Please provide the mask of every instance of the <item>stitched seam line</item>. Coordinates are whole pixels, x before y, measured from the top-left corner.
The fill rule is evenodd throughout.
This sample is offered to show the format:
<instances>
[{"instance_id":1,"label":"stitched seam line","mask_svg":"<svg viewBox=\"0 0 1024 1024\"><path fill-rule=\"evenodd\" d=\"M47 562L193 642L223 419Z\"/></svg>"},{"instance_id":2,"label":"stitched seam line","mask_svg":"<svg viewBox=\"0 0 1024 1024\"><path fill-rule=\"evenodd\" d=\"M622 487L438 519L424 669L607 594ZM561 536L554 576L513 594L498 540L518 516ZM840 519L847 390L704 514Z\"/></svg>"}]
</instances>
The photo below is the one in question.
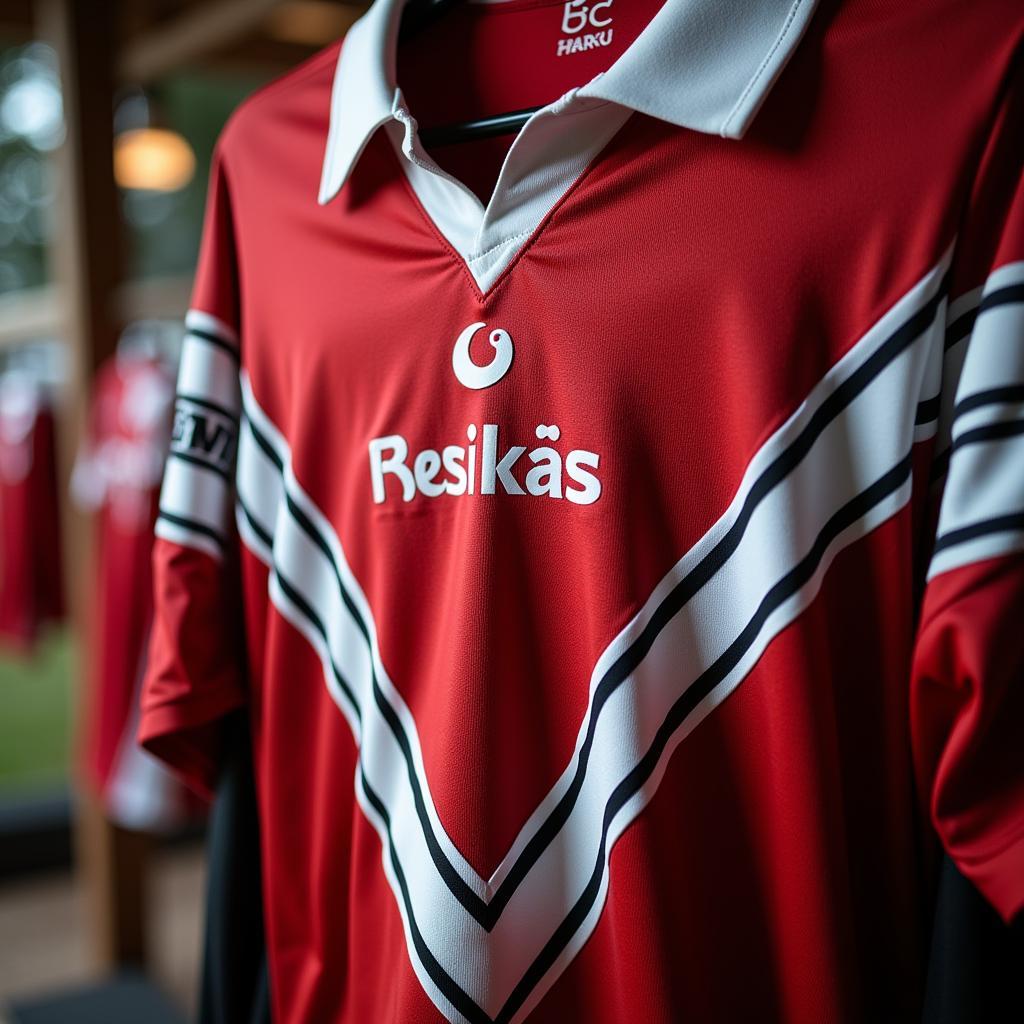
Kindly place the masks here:
<instances>
[{"instance_id":1,"label":"stitched seam line","mask_svg":"<svg viewBox=\"0 0 1024 1024\"><path fill-rule=\"evenodd\" d=\"M507 265L485 291L474 278L467 261L443 234L425 209L402 166L400 156L393 145L386 146L398 171L398 175L420 217L429 231L438 241L450 260L458 269L480 301L497 292L517 264L534 245L553 216L592 174L598 162L597 158L623 131L632 120L634 111L630 111L628 115L569 186L530 232L525 242L515 253Z\"/></svg>"},{"instance_id":2,"label":"stitched seam line","mask_svg":"<svg viewBox=\"0 0 1024 1024\"><path fill-rule=\"evenodd\" d=\"M494 295L517 264L537 242L550 220L594 172L600 157L615 139L620 139L625 128L633 119L633 111L629 111L625 119L593 156L578 176L554 203L532 231L531 235L517 251L506 266L483 295Z\"/></svg>"},{"instance_id":3,"label":"stitched seam line","mask_svg":"<svg viewBox=\"0 0 1024 1024\"><path fill-rule=\"evenodd\" d=\"M457 251L454 246L442 233L426 210L412 185L401 161L401 156L389 138L387 147L398 173L398 177L412 201L413 206L429 231L437 240L449 259L466 279L479 301L483 299L484 295L475 279L464 258Z\"/></svg>"},{"instance_id":4,"label":"stitched seam line","mask_svg":"<svg viewBox=\"0 0 1024 1024\"><path fill-rule=\"evenodd\" d=\"M758 81L763 75L772 58L789 33L798 11L803 4L804 0L795 0L795 1L775 42L766 55L722 124L722 133L724 133L737 115L738 111Z\"/></svg>"},{"instance_id":5,"label":"stitched seam line","mask_svg":"<svg viewBox=\"0 0 1024 1024\"><path fill-rule=\"evenodd\" d=\"M580 109L574 109L566 108L556 112L551 116L560 117L568 117L577 116L588 113L595 109L609 105L615 101L607 100L596 100L591 97L586 96L582 98L590 104Z\"/></svg>"},{"instance_id":6,"label":"stitched seam line","mask_svg":"<svg viewBox=\"0 0 1024 1024\"><path fill-rule=\"evenodd\" d=\"M521 232L508 236L489 248L479 253L466 256L467 262L473 262L481 259L487 255L517 240L528 237L532 233L533 229L528 229Z\"/></svg>"}]
</instances>

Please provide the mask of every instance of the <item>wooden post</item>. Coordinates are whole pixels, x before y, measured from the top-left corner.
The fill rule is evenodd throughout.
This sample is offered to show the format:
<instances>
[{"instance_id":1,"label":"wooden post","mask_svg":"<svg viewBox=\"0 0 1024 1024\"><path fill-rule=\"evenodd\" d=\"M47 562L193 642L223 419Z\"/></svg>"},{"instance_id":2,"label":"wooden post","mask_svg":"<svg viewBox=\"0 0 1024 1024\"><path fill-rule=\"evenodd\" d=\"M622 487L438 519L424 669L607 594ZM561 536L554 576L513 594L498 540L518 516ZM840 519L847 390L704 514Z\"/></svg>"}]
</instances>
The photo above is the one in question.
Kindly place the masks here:
<instances>
[{"instance_id":1,"label":"wooden post","mask_svg":"<svg viewBox=\"0 0 1024 1024\"><path fill-rule=\"evenodd\" d=\"M145 967L147 948L146 910L147 906L147 867L151 860L152 839L147 833L125 830L109 821L97 797L84 787L80 787L76 800L75 845L76 867L86 907L89 948L94 967L105 973L126 966Z\"/></svg>"},{"instance_id":2,"label":"wooden post","mask_svg":"<svg viewBox=\"0 0 1024 1024\"><path fill-rule=\"evenodd\" d=\"M68 383L61 412L59 455L65 489L86 417L89 389L97 366L114 351L119 328L114 307L114 293L122 275L122 229L113 174L113 105L116 52L115 2L83 3L79 0L35 0L37 35L55 47L60 66L66 138L56 157L58 208L51 253L67 353ZM76 808L76 860L87 903L91 948L100 969L143 963L145 952L144 873L148 840L109 824L95 798L81 786ZM91 523L65 500L62 504L68 602L80 642L92 573Z\"/></svg>"}]
</instances>

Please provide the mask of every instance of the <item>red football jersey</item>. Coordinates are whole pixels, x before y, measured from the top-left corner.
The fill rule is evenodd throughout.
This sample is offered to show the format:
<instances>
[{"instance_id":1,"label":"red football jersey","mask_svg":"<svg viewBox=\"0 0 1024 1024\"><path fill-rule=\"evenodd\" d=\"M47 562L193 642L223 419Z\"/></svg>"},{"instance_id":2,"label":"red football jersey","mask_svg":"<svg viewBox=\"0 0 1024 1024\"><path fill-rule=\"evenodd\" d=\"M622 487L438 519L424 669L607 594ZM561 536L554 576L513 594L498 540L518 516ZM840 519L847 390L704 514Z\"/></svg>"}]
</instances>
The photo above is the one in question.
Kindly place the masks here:
<instances>
[{"instance_id":1,"label":"red football jersey","mask_svg":"<svg viewBox=\"0 0 1024 1024\"><path fill-rule=\"evenodd\" d=\"M102 800L110 818L127 828L146 829L166 827L181 822L187 803L179 785L162 764L139 748L134 740L138 725L140 689L153 613L151 556L160 482L169 441L175 380L161 360L125 348L100 368L94 385L87 427L72 475L72 492L79 505L94 513L95 576L88 609L87 668L80 753L87 780Z\"/></svg>"},{"instance_id":2,"label":"red football jersey","mask_svg":"<svg viewBox=\"0 0 1024 1024\"><path fill-rule=\"evenodd\" d=\"M21 652L30 650L44 624L62 619L64 607L55 416L50 386L33 370L18 368L7 371L0 379L0 641Z\"/></svg>"},{"instance_id":3,"label":"red football jersey","mask_svg":"<svg viewBox=\"0 0 1024 1024\"><path fill-rule=\"evenodd\" d=\"M1022 144L1024 15L1013 1L870 3L672 1L464 4L399 43L400 0L378 0L343 41L247 102L218 145L157 529L157 612L140 739L202 788L215 784L218 717L247 702L255 745L272 996L280 1022L911 1020L920 1010L937 835L954 860L1007 919L1024 904L1024 651L1024 208ZM419 129L539 105L515 139L424 146Z\"/></svg>"}]
</instances>

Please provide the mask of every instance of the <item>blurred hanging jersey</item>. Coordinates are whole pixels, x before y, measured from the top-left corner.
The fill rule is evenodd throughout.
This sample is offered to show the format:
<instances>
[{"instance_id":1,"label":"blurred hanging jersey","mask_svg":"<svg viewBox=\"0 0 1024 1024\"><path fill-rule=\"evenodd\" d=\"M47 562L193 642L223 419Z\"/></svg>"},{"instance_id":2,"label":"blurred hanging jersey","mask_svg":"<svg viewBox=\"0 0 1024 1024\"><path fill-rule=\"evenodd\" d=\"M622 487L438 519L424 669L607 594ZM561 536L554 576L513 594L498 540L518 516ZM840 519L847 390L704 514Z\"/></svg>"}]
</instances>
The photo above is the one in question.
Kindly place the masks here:
<instances>
[{"instance_id":1,"label":"blurred hanging jersey","mask_svg":"<svg viewBox=\"0 0 1024 1024\"><path fill-rule=\"evenodd\" d=\"M72 496L79 506L95 514L95 575L88 610L87 671L80 756L88 783L101 798L111 819L125 827L145 829L169 827L182 821L191 801L184 798L183 790L161 766L132 742L138 719L138 696L153 613L151 557L153 528L164 459L170 437L173 372L160 357L123 346L97 373L86 432L72 475Z\"/></svg>"},{"instance_id":2,"label":"blurred hanging jersey","mask_svg":"<svg viewBox=\"0 0 1024 1024\"><path fill-rule=\"evenodd\" d=\"M20 367L6 371L0 379L0 642L7 647L26 652L32 648L44 623L62 619L64 614L58 482L53 395L47 382L27 368Z\"/></svg>"}]
</instances>

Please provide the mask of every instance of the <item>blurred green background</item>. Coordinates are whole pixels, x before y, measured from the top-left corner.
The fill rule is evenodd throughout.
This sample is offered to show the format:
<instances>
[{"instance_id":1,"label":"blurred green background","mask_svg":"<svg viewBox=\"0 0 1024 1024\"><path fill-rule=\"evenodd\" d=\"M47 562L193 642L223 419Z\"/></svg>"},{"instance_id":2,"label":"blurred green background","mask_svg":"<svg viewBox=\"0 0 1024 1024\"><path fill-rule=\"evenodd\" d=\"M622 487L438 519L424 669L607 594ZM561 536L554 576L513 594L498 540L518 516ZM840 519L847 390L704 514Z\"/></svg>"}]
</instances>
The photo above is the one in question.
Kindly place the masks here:
<instances>
[{"instance_id":1,"label":"blurred green background","mask_svg":"<svg viewBox=\"0 0 1024 1024\"><path fill-rule=\"evenodd\" d=\"M69 628L57 627L47 631L33 653L27 656L0 655L0 799L8 795L22 796L34 790L50 789L66 780L72 739L73 685L77 652Z\"/></svg>"},{"instance_id":2,"label":"blurred green background","mask_svg":"<svg viewBox=\"0 0 1024 1024\"><path fill-rule=\"evenodd\" d=\"M184 136L196 156L195 174L186 186L174 192L120 190L128 279L190 275L195 263L212 152L220 130L237 104L265 80L257 76L184 73L166 77L143 94L120 95L115 111L115 125L142 116ZM51 273L47 250L53 231L55 189L50 157L63 139L63 121L55 55L45 44L6 45L0 38L0 296L47 284ZM11 653L0 646L0 799L64 784L73 752L77 652L70 628L51 625L31 654Z\"/></svg>"}]
</instances>

